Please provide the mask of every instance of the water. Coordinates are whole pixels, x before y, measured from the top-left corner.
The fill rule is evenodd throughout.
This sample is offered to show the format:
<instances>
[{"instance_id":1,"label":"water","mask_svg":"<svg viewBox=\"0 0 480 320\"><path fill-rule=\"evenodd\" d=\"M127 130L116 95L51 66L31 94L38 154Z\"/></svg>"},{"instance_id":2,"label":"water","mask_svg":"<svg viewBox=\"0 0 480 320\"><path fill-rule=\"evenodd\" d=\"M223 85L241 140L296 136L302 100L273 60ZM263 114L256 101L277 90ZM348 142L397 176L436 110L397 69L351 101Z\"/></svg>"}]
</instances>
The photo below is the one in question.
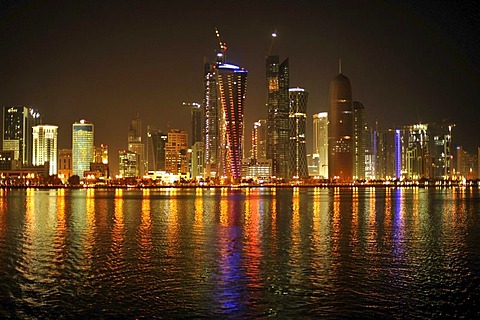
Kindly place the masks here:
<instances>
[{"instance_id":1,"label":"water","mask_svg":"<svg viewBox=\"0 0 480 320\"><path fill-rule=\"evenodd\" d=\"M428 318L457 317L474 318L480 316L480 190L460 188L443 189L427 188L358 188L332 189L310 188L252 188L239 190L219 189L69 190L45 190L25 189L0 191L0 318L241 318Z\"/></svg>"}]
</instances>

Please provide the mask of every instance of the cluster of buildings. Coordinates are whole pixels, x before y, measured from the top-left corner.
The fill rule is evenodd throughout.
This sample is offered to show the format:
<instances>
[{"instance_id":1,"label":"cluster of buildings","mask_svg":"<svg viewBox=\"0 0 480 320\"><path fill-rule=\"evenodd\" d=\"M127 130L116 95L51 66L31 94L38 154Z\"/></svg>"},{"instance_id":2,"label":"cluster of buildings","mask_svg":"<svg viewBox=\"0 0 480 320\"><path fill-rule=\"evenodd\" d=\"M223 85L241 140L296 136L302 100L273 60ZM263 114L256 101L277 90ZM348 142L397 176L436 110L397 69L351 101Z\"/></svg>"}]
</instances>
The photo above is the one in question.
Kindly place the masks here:
<instances>
[{"instance_id":1,"label":"cluster of buildings","mask_svg":"<svg viewBox=\"0 0 480 320\"><path fill-rule=\"evenodd\" d=\"M189 108L191 116L191 135L184 130L172 129L167 132L150 125L146 126L146 135L139 115L132 120L128 130L127 148L118 152L119 172L113 176L110 171L107 145L94 146L94 124L83 119L72 125L72 149L57 149L57 126L45 124L39 112L26 106L4 106L2 110L2 127L0 161L1 182L35 183L42 178L50 183L74 183L73 179L94 183L152 183L171 184L183 181L202 184L216 184L304 182L313 181L348 183L368 181L395 181L476 179L480 177L479 148L474 156L453 142L454 123L420 123L383 130L378 130L378 123L370 127L366 121L366 107L360 102L353 99L350 80L342 73L340 62L339 72L330 83L328 111L313 114L313 130L312 153L307 154L307 108L309 92L303 88L290 86L290 69L288 57L282 61L278 55L266 54L266 117L254 122L249 135L245 134L244 114L248 72L245 68L226 62L226 44L220 40L220 50L213 61L204 64L204 95L201 103L184 101L183 108ZM246 139L250 140L250 150L245 151Z\"/></svg>"}]
</instances>

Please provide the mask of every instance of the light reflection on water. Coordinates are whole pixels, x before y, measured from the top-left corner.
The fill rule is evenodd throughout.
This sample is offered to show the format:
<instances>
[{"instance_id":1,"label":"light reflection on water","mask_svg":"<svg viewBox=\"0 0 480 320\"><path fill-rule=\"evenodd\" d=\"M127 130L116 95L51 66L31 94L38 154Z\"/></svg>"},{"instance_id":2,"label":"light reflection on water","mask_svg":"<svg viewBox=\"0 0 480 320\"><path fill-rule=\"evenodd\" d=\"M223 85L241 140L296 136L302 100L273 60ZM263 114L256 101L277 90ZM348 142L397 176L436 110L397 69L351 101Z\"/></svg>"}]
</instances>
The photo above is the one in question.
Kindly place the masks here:
<instances>
[{"instance_id":1,"label":"light reflection on water","mask_svg":"<svg viewBox=\"0 0 480 320\"><path fill-rule=\"evenodd\" d=\"M207 189L116 189L0 190L0 258L0 317L139 317L201 317L317 316L332 317L474 317L479 315L480 281L480 259L479 190L460 188L445 189L395 188L295 188Z\"/></svg>"}]
</instances>

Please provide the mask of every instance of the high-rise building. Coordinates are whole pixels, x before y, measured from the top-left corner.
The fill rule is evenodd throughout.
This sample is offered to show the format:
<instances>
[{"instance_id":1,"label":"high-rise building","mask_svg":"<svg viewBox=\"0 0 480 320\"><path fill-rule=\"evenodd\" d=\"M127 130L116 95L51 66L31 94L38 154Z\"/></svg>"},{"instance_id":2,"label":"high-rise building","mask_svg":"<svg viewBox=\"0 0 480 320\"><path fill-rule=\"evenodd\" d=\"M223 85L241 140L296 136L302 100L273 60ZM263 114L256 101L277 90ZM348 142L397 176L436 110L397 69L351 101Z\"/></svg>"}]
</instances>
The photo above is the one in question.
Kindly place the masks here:
<instances>
[{"instance_id":1,"label":"high-rise building","mask_svg":"<svg viewBox=\"0 0 480 320\"><path fill-rule=\"evenodd\" d=\"M149 173L160 171L165 171L165 146L168 138L167 134L161 132L161 130L148 126L147 127L147 168Z\"/></svg>"},{"instance_id":2,"label":"high-rise building","mask_svg":"<svg viewBox=\"0 0 480 320\"><path fill-rule=\"evenodd\" d=\"M14 160L20 162L20 165L24 166L28 166L32 165L33 159L33 140L32 129L33 127L42 123L40 115L35 109L23 106L11 106L13 107L3 106L3 120L2 143L2 150L6 151L10 150L14 151Z\"/></svg>"},{"instance_id":3,"label":"high-rise building","mask_svg":"<svg viewBox=\"0 0 480 320\"><path fill-rule=\"evenodd\" d=\"M453 158L452 133L455 126L453 123L437 123L429 125L429 128L431 132L430 137L430 145L431 155L433 162L432 169L433 171L430 176L436 179L449 179L453 177Z\"/></svg>"},{"instance_id":4,"label":"high-rise building","mask_svg":"<svg viewBox=\"0 0 480 320\"><path fill-rule=\"evenodd\" d=\"M266 124L266 119L260 119L254 123L252 130L251 145L252 148L251 153L251 164L256 164L260 160L264 161L267 157L266 148L267 139Z\"/></svg>"},{"instance_id":5,"label":"high-rise building","mask_svg":"<svg viewBox=\"0 0 480 320\"><path fill-rule=\"evenodd\" d=\"M361 102L357 101L353 101L354 128L354 168L354 180L365 180L365 162L366 140L366 136L367 132L365 114L365 107Z\"/></svg>"},{"instance_id":6,"label":"high-rise building","mask_svg":"<svg viewBox=\"0 0 480 320\"><path fill-rule=\"evenodd\" d=\"M188 134L185 130L171 129L168 133L168 137L165 146L165 164L167 173L177 174L181 174L185 175L189 172L188 167Z\"/></svg>"},{"instance_id":7,"label":"high-rise building","mask_svg":"<svg viewBox=\"0 0 480 320\"><path fill-rule=\"evenodd\" d=\"M204 143L202 142L197 142L192 146L191 153L191 170L192 178L196 178L203 177L205 165L204 162L205 159L204 154Z\"/></svg>"},{"instance_id":8,"label":"high-rise building","mask_svg":"<svg viewBox=\"0 0 480 320\"><path fill-rule=\"evenodd\" d=\"M288 179L289 163L288 151L289 145L289 61L287 57L281 64L278 56L274 55L266 57L266 76L267 98L267 159L272 159L272 175L279 178Z\"/></svg>"},{"instance_id":9,"label":"high-rise building","mask_svg":"<svg viewBox=\"0 0 480 320\"><path fill-rule=\"evenodd\" d=\"M191 133L190 146L193 146L197 142L203 142L203 129L202 112L202 108L201 104L194 102L183 102L183 106L190 108L191 116Z\"/></svg>"},{"instance_id":10,"label":"high-rise building","mask_svg":"<svg viewBox=\"0 0 480 320\"><path fill-rule=\"evenodd\" d=\"M38 125L33 127L33 166L43 166L47 161L49 164L49 175L57 175L57 135L58 126L50 125Z\"/></svg>"},{"instance_id":11,"label":"high-rise building","mask_svg":"<svg viewBox=\"0 0 480 320\"><path fill-rule=\"evenodd\" d=\"M94 161L94 155L93 157L94 147L94 127L93 123L87 121L82 119L72 125L72 171L73 175L77 175L81 178L83 178L85 172L90 170L90 163Z\"/></svg>"},{"instance_id":12,"label":"high-rise building","mask_svg":"<svg viewBox=\"0 0 480 320\"><path fill-rule=\"evenodd\" d=\"M73 175L72 170L72 149L60 149L58 152L58 176L64 180L64 182Z\"/></svg>"},{"instance_id":13,"label":"high-rise building","mask_svg":"<svg viewBox=\"0 0 480 320\"><path fill-rule=\"evenodd\" d=\"M403 155L405 158L404 162L405 164L405 177L408 179L412 179L429 178L431 163L430 152L429 147L430 131L427 124L418 124L410 125L403 128L406 135L405 141L406 149Z\"/></svg>"},{"instance_id":14,"label":"high-rise building","mask_svg":"<svg viewBox=\"0 0 480 320\"><path fill-rule=\"evenodd\" d=\"M94 161L92 162L97 163L108 164L108 146L103 144L99 145L101 146L95 146L94 149Z\"/></svg>"},{"instance_id":15,"label":"high-rise building","mask_svg":"<svg viewBox=\"0 0 480 320\"><path fill-rule=\"evenodd\" d=\"M354 154L353 138L354 134L352 100L352 94L350 81L346 76L342 74L340 69L340 73L331 81L330 86L329 99L330 101L329 116L329 179L333 181L349 182L353 181L354 165L353 166Z\"/></svg>"},{"instance_id":16,"label":"high-rise building","mask_svg":"<svg viewBox=\"0 0 480 320\"><path fill-rule=\"evenodd\" d=\"M221 176L225 176L233 182L239 182L242 174L243 146L244 118L244 111L247 77L247 70L236 65L225 63L216 65L218 93L221 108L220 125L220 146L222 159L222 163L220 171Z\"/></svg>"},{"instance_id":17,"label":"high-rise building","mask_svg":"<svg viewBox=\"0 0 480 320\"><path fill-rule=\"evenodd\" d=\"M139 168L138 163L140 156L138 153L131 151L122 150L124 151L119 151L119 173L121 177L126 178L134 178L139 177Z\"/></svg>"},{"instance_id":18,"label":"high-rise building","mask_svg":"<svg viewBox=\"0 0 480 320\"><path fill-rule=\"evenodd\" d=\"M205 126L204 131L205 155L205 173L206 177L212 177L217 175L220 157L219 152L219 114L220 116L217 90L217 81L215 73L215 66L205 61L204 66L204 99L203 103L204 109L204 116Z\"/></svg>"},{"instance_id":19,"label":"high-rise building","mask_svg":"<svg viewBox=\"0 0 480 320\"><path fill-rule=\"evenodd\" d=\"M307 117L306 113L308 98L308 92L301 88L289 88L289 95L290 102L289 113L289 174L288 178L304 178L308 177L308 172L306 148L306 121Z\"/></svg>"},{"instance_id":20,"label":"high-rise building","mask_svg":"<svg viewBox=\"0 0 480 320\"><path fill-rule=\"evenodd\" d=\"M145 165L145 158L144 151L145 147L142 141L142 122L138 115L135 119L132 119L129 127L128 136L128 151L134 152L139 155L139 161L137 162L138 168L138 172L139 176L143 176L146 170Z\"/></svg>"},{"instance_id":21,"label":"high-rise building","mask_svg":"<svg viewBox=\"0 0 480 320\"><path fill-rule=\"evenodd\" d=\"M324 179L328 179L328 112L321 112L313 115L313 150L314 158L318 158L318 176Z\"/></svg>"}]
</instances>

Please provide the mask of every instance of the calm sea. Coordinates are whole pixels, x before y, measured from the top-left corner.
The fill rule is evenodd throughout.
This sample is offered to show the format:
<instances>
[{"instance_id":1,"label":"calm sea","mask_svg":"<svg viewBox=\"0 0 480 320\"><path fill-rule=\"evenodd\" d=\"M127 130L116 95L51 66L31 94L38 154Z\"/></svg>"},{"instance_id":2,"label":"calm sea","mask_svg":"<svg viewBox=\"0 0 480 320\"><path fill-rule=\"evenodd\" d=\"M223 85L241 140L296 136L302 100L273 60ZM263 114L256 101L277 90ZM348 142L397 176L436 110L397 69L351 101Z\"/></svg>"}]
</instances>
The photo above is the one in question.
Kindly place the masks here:
<instances>
[{"instance_id":1,"label":"calm sea","mask_svg":"<svg viewBox=\"0 0 480 320\"><path fill-rule=\"evenodd\" d=\"M480 314L480 190L464 188L304 188L194 189L104 189L0 190L0 318L262 318L433 318L454 317L477 318Z\"/></svg>"}]
</instances>

